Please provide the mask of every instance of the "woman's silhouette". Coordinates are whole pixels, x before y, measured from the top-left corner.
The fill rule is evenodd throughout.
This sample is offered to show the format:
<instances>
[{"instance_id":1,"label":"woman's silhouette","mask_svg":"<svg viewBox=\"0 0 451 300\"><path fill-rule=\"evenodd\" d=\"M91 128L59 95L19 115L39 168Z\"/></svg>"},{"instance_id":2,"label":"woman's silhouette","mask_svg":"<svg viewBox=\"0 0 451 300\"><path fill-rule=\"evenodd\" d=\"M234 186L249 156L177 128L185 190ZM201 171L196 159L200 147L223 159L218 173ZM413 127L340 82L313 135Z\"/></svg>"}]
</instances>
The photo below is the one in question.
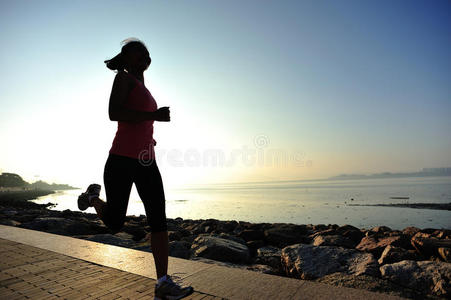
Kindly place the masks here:
<instances>
[{"instance_id":1,"label":"woman's silhouette","mask_svg":"<svg viewBox=\"0 0 451 300\"><path fill-rule=\"evenodd\" d=\"M93 205L99 217L110 230L117 232L121 229L124 223L131 189L134 182L145 209L148 223L151 230L151 247L156 267L158 280L155 289L155 299L179 299L194 292L192 287L183 287L173 281L167 273L168 263L168 238L165 208L165 198L162 180L155 158L154 146L157 144L153 138L153 121L170 121L170 114L169 107L164 107L157 109L157 105L151 94L145 86L143 72L150 66L151 59L145 44L137 39L128 39L123 42L123 46L120 53L113 58L105 61L107 67L112 70L117 70L113 85L109 102L109 120L118 122L118 128L104 168L104 181L106 197L106 203L99 198L101 186L97 184L91 184L85 193L81 194L78 199L78 206L80 210L85 210Z\"/></svg>"}]
</instances>

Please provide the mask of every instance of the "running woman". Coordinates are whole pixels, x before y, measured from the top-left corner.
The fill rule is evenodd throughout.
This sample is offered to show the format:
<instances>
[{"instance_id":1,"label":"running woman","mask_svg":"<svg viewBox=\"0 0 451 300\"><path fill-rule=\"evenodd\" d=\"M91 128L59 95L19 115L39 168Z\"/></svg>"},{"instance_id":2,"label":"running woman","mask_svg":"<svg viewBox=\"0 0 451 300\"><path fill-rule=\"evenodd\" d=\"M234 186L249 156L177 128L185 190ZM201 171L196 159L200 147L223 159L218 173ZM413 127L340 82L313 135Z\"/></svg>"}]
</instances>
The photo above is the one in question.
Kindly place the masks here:
<instances>
[{"instance_id":1,"label":"running woman","mask_svg":"<svg viewBox=\"0 0 451 300\"><path fill-rule=\"evenodd\" d=\"M180 299L192 293L193 287L184 287L172 280L171 276L167 274L168 264L168 241L167 224L165 210L165 197L162 180L155 158L154 147L157 143L153 138L153 125L154 121L170 122L170 114L169 107L162 107L158 109L155 100L144 84L144 77L143 73L151 63L150 55L144 43L137 39L128 39L123 42L123 46L120 53L113 58L105 61L107 67L112 70L117 70L113 85L109 102L109 120L118 122L118 128L107 158L103 175L106 197L106 202L99 198L101 188L100 184L92 184L78 197L78 206L81 211L85 210L89 207L94 207L98 216L108 228L114 232L119 232L124 224L132 184L135 183L139 195L143 203L151 231L151 247L158 278L155 288L155 299Z\"/></svg>"}]
</instances>

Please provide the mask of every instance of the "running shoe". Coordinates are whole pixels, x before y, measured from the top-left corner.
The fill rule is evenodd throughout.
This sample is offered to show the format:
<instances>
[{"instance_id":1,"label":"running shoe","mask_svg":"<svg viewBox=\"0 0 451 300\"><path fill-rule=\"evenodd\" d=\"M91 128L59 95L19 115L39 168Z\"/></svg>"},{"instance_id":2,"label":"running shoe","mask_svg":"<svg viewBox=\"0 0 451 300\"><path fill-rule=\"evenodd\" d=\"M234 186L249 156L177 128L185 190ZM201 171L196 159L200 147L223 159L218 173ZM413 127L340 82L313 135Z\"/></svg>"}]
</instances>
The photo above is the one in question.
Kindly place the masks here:
<instances>
[{"instance_id":1,"label":"running shoe","mask_svg":"<svg viewBox=\"0 0 451 300\"><path fill-rule=\"evenodd\" d=\"M154 300L173 300L180 299L189 295L193 293L194 290L191 286L183 287L179 284L173 281L170 275L166 275L167 279L160 284L157 283L155 286L155 296Z\"/></svg>"},{"instance_id":2,"label":"running shoe","mask_svg":"<svg viewBox=\"0 0 451 300\"><path fill-rule=\"evenodd\" d=\"M87 190L78 197L78 208L82 211L86 210L88 207L92 206L91 201L92 197L99 197L101 188L102 187L98 184L92 184L88 186Z\"/></svg>"}]
</instances>

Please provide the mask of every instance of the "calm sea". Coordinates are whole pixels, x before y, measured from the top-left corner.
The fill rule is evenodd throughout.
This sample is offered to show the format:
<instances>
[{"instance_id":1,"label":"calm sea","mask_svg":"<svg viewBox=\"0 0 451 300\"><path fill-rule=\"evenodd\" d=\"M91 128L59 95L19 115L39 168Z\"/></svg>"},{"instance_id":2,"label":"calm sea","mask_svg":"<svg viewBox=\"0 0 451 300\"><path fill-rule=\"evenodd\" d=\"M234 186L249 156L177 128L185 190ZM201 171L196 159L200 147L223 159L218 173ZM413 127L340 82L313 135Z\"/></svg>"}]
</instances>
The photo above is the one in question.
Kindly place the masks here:
<instances>
[{"instance_id":1,"label":"calm sea","mask_svg":"<svg viewBox=\"0 0 451 300\"><path fill-rule=\"evenodd\" d=\"M348 224L361 228L369 228L374 226L383 225L396 229L402 229L408 226L415 226L421 228L444 228L451 229L451 211L406 208L359 206L350 206L349 204L414 203L451 203L451 177L418 177L416 178L368 179L350 180L326 180L296 181L193 186L182 189L166 189L166 213L169 218L181 217L185 219L204 219L213 218L221 220L231 220L255 222L309 224ZM56 210L77 210L77 198L82 190L68 190L41 197L35 201L41 203L56 202ZM127 214L132 215L144 214L144 209L134 186L133 188ZM391 197L409 197L409 199L391 199ZM94 208L89 208L87 212L94 212ZM101 199L106 195L102 190Z\"/></svg>"}]
</instances>

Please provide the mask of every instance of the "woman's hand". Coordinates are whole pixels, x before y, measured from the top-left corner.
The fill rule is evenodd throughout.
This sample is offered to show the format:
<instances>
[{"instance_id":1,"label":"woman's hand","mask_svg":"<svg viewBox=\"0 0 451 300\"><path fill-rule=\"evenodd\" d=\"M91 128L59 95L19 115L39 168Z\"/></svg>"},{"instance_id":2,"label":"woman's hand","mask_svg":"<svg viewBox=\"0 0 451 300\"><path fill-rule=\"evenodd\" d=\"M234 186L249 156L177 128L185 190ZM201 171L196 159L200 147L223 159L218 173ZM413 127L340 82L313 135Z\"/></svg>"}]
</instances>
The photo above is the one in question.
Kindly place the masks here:
<instances>
[{"instance_id":1,"label":"woman's hand","mask_svg":"<svg viewBox=\"0 0 451 300\"><path fill-rule=\"evenodd\" d=\"M170 114L169 107L162 107L155 111L154 113L155 117L155 121L170 121Z\"/></svg>"}]
</instances>

